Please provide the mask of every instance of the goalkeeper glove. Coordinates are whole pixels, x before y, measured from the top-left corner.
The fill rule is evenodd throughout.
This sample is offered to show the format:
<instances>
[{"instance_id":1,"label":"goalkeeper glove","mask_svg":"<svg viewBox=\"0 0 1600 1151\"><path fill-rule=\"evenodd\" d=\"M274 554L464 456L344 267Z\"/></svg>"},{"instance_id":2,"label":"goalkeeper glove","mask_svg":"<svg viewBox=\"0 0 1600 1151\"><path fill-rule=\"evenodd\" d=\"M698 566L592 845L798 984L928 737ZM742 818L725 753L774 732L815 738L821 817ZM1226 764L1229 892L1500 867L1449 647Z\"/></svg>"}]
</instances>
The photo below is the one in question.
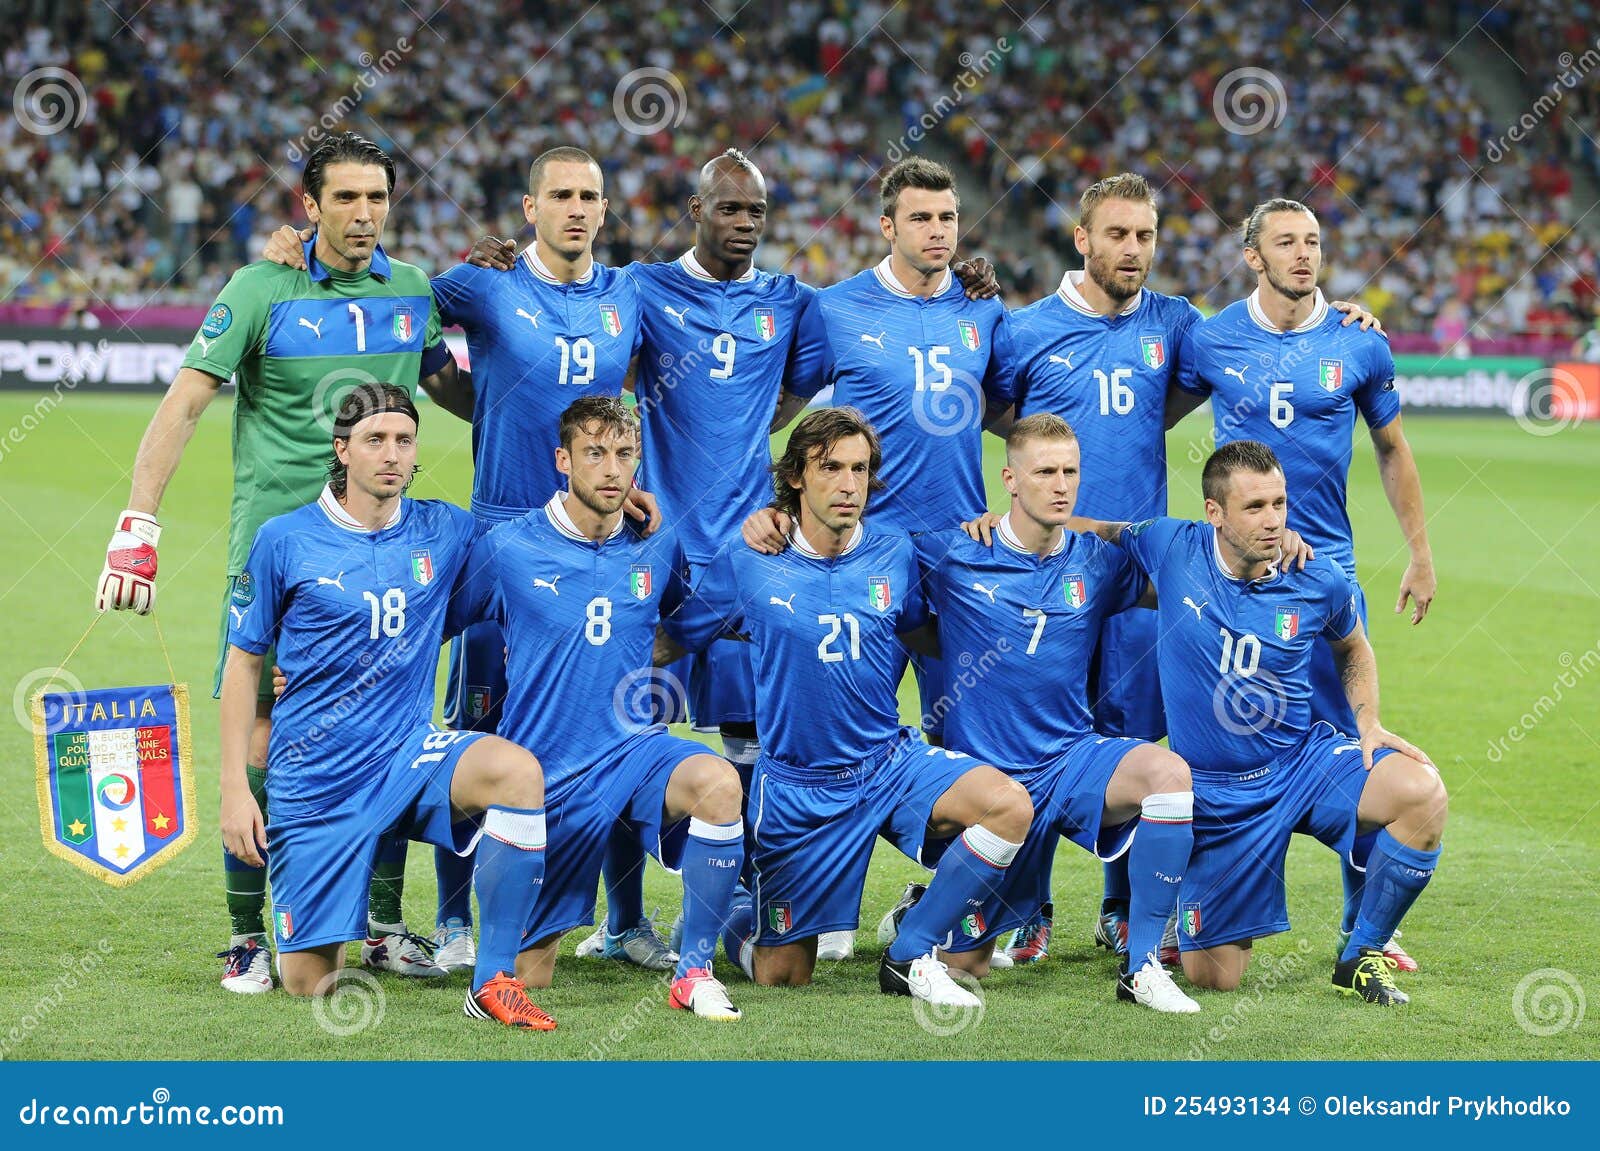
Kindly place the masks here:
<instances>
[{"instance_id":1,"label":"goalkeeper glove","mask_svg":"<svg viewBox=\"0 0 1600 1151\"><path fill-rule=\"evenodd\" d=\"M162 529L153 515L126 509L120 514L116 529L107 548L106 560L99 581L96 602L97 611L132 609L141 615L153 609L155 597L155 577L157 573L157 544Z\"/></svg>"}]
</instances>

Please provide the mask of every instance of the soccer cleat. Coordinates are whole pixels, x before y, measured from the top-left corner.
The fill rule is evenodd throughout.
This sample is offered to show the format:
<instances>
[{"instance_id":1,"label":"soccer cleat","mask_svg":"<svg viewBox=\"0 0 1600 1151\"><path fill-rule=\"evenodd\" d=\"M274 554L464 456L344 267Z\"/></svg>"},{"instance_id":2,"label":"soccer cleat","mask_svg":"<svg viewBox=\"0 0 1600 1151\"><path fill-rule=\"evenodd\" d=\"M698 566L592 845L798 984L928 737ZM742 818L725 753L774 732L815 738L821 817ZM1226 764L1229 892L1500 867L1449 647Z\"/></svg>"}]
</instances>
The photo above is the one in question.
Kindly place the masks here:
<instances>
[{"instance_id":1,"label":"soccer cleat","mask_svg":"<svg viewBox=\"0 0 1600 1151\"><path fill-rule=\"evenodd\" d=\"M516 1029L543 1031L554 1031L558 1025L554 1019L531 1001L522 981L501 972L489 979L477 992L468 989L463 1012L470 1018L497 1022Z\"/></svg>"},{"instance_id":2,"label":"soccer cleat","mask_svg":"<svg viewBox=\"0 0 1600 1151\"><path fill-rule=\"evenodd\" d=\"M399 929L378 934L372 932L375 927L381 930L384 925L369 925L369 935L362 946L361 961L363 966L379 970L386 970L411 978L445 978L449 972L434 962L432 956L433 942L407 930L403 924L395 925Z\"/></svg>"},{"instance_id":3,"label":"soccer cleat","mask_svg":"<svg viewBox=\"0 0 1600 1151\"><path fill-rule=\"evenodd\" d=\"M233 945L226 951L217 953L217 957L226 959L225 969L220 982L223 989L242 994L258 994L272 990L274 985L271 974L270 951L259 943L255 937L245 937L242 942Z\"/></svg>"},{"instance_id":4,"label":"soccer cleat","mask_svg":"<svg viewBox=\"0 0 1600 1151\"><path fill-rule=\"evenodd\" d=\"M1095 932L1095 944L1113 952L1116 956L1126 956L1128 948L1128 925L1126 910L1103 911L1098 920Z\"/></svg>"},{"instance_id":5,"label":"soccer cleat","mask_svg":"<svg viewBox=\"0 0 1600 1151\"><path fill-rule=\"evenodd\" d=\"M907 996L925 1001L935 1006L966 1008L980 1007L982 1001L952 979L945 964L931 955L927 955L903 962L892 961L886 950L879 964L879 989L886 994Z\"/></svg>"},{"instance_id":6,"label":"soccer cleat","mask_svg":"<svg viewBox=\"0 0 1600 1151\"><path fill-rule=\"evenodd\" d=\"M681 955L684 930L684 916L680 910L673 923L669 932L668 945L671 950Z\"/></svg>"},{"instance_id":7,"label":"soccer cleat","mask_svg":"<svg viewBox=\"0 0 1600 1151\"><path fill-rule=\"evenodd\" d=\"M1415 959L1409 955L1398 941L1401 933L1397 930L1380 949L1386 957L1394 961L1396 970L1409 973L1418 971L1419 967ZM1336 955L1342 954L1350 939L1350 933L1341 931L1339 935L1339 943Z\"/></svg>"},{"instance_id":8,"label":"soccer cleat","mask_svg":"<svg viewBox=\"0 0 1600 1151\"><path fill-rule=\"evenodd\" d=\"M1041 961L1047 957L1053 921L1053 904L1044 903L1038 913L1014 931L1004 952L1014 964L1029 964Z\"/></svg>"},{"instance_id":9,"label":"soccer cleat","mask_svg":"<svg viewBox=\"0 0 1600 1151\"><path fill-rule=\"evenodd\" d=\"M643 918L639 924L618 936L606 932L604 944L601 954L603 958L629 962L648 970L665 971L675 967L679 957L656 933L652 919Z\"/></svg>"},{"instance_id":10,"label":"soccer cleat","mask_svg":"<svg viewBox=\"0 0 1600 1151\"><path fill-rule=\"evenodd\" d=\"M712 974L710 967L690 969L687 974L672 981L668 1002L669 1008L692 1011L696 1016L719 1021L739 1021L741 1012L732 1004L725 987Z\"/></svg>"},{"instance_id":11,"label":"soccer cleat","mask_svg":"<svg viewBox=\"0 0 1600 1151\"><path fill-rule=\"evenodd\" d=\"M1159 947L1157 958L1161 966L1168 968L1178 968L1181 964L1181 951L1178 937L1176 909L1168 918Z\"/></svg>"},{"instance_id":12,"label":"soccer cleat","mask_svg":"<svg viewBox=\"0 0 1600 1151\"><path fill-rule=\"evenodd\" d=\"M1397 964L1380 950L1363 947L1354 958L1337 962L1332 977L1332 983L1342 994L1358 996L1366 1002L1385 1007L1409 1003L1409 997L1397 988L1393 976Z\"/></svg>"},{"instance_id":13,"label":"soccer cleat","mask_svg":"<svg viewBox=\"0 0 1600 1151\"><path fill-rule=\"evenodd\" d=\"M877 930L877 938L880 944L887 946L897 938L900 924L906 914L923 896L928 888L924 883L908 883L901 898L880 921ZM822 944L819 939L819 959Z\"/></svg>"},{"instance_id":14,"label":"soccer cleat","mask_svg":"<svg viewBox=\"0 0 1600 1151\"><path fill-rule=\"evenodd\" d=\"M460 918L452 917L437 927L431 941L434 948L433 963L448 973L464 970L470 971L476 966L476 949L471 927Z\"/></svg>"},{"instance_id":15,"label":"soccer cleat","mask_svg":"<svg viewBox=\"0 0 1600 1151\"><path fill-rule=\"evenodd\" d=\"M575 953L576 958L600 958L604 957L606 934L604 924L596 929L577 946Z\"/></svg>"},{"instance_id":16,"label":"soccer cleat","mask_svg":"<svg viewBox=\"0 0 1600 1151\"><path fill-rule=\"evenodd\" d=\"M997 947L992 953L990 961L990 970L1004 970L1013 968L1015 964L1011 957L1002 949Z\"/></svg>"},{"instance_id":17,"label":"soccer cleat","mask_svg":"<svg viewBox=\"0 0 1600 1151\"><path fill-rule=\"evenodd\" d=\"M1125 961L1117 982L1117 999L1132 1002L1161 1013L1187 1014L1200 1012L1200 1005L1181 990L1163 966L1153 958L1147 957L1140 969L1129 975Z\"/></svg>"},{"instance_id":18,"label":"soccer cleat","mask_svg":"<svg viewBox=\"0 0 1600 1151\"><path fill-rule=\"evenodd\" d=\"M855 930L825 932L818 936L817 959L838 961L849 959L854 955Z\"/></svg>"}]
</instances>

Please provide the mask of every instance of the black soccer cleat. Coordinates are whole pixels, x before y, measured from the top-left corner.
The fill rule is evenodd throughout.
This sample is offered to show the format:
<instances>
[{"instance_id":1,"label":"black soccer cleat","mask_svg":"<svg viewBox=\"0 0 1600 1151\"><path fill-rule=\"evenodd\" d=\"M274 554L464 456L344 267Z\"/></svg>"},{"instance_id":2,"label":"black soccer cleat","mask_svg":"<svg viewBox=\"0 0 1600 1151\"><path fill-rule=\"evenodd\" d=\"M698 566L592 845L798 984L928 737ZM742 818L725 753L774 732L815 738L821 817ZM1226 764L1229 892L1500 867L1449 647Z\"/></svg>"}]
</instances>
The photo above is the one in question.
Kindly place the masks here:
<instances>
[{"instance_id":1,"label":"black soccer cleat","mask_svg":"<svg viewBox=\"0 0 1600 1151\"><path fill-rule=\"evenodd\" d=\"M1397 963L1379 950L1371 948L1361 948L1354 958L1337 962L1332 977L1332 984L1343 995L1357 996L1368 1003L1387 1007L1403 1005L1409 1002L1409 997L1396 986L1393 976Z\"/></svg>"}]
</instances>

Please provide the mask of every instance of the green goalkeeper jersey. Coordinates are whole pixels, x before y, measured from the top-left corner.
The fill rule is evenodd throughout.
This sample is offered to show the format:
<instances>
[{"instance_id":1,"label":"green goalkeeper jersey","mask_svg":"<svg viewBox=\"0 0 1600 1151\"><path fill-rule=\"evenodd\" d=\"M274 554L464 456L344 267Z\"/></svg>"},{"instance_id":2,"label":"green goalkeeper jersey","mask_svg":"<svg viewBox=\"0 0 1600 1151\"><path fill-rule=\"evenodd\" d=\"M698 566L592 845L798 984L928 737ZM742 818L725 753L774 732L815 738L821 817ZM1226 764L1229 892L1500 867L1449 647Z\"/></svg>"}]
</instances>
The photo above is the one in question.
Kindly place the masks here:
<instances>
[{"instance_id":1,"label":"green goalkeeper jersey","mask_svg":"<svg viewBox=\"0 0 1600 1151\"><path fill-rule=\"evenodd\" d=\"M233 430L234 485L230 521L228 576L242 573L255 534L265 521L313 502L325 481L337 405L351 388L362 382L389 382L416 394L423 350L441 340L441 325L427 276L415 266L391 259L378 246L367 269L353 274L328 269L315 260L311 243L305 247L309 272L263 261L242 267L224 287L194 339L183 365L236 383Z\"/></svg>"}]
</instances>

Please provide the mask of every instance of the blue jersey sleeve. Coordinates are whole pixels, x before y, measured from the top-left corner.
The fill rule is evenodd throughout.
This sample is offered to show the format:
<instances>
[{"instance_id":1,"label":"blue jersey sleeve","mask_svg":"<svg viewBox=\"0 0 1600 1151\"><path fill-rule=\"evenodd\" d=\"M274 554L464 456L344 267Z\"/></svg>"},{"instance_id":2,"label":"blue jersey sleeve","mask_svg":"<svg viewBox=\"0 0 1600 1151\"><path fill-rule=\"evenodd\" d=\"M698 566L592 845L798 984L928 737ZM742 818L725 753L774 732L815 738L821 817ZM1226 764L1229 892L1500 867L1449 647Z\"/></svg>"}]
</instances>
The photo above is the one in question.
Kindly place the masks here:
<instances>
[{"instance_id":1,"label":"blue jersey sleeve","mask_svg":"<svg viewBox=\"0 0 1600 1151\"><path fill-rule=\"evenodd\" d=\"M1334 569L1328 580L1327 618L1321 633L1332 639L1345 639L1360 622L1355 593L1348 577L1338 565L1330 565Z\"/></svg>"},{"instance_id":2,"label":"blue jersey sleeve","mask_svg":"<svg viewBox=\"0 0 1600 1151\"><path fill-rule=\"evenodd\" d=\"M991 402L1007 404L1015 403L1018 397L1014 339L1009 313L1002 309L1000 319L994 330L990 357L982 386L985 394Z\"/></svg>"},{"instance_id":3,"label":"blue jersey sleeve","mask_svg":"<svg viewBox=\"0 0 1600 1151\"><path fill-rule=\"evenodd\" d=\"M1108 614L1114 614L1134 607L1141 598L1149 582L1148 577L1129 551L1114 545L1106 545L1100 540L1102 544L1101 553L1104 568L1105 584L1110 590Z\"/></svg>"},{"instance_id":4,"label":"blue jersey sleeve","mask_svg":"<svg viewBox=\"0 0 1600 1151\"><path fill-rule=\"evenodd\" d=\"M1369 428L1376 429L1391 423L1400 413L1400 399L1394 387L1395 364L1388 340L1381 336L1371 341L1364 377L1354 396L1355 402Z\"/></svg>"},{"instance_id":5,"label":"blue jersey sleeve","mask_svg":"<svg viewBox=\"0 0 1600 1151\"><path fill-rule=\"evenodd\" d=\"M802 295L795 334L786 370L783 391L808 399L815 396L825 384L831 367L832 355L816 290L808 285L801 284L797 286Z\"/></svg>"},{"instance_id":6,"label":"blue jersey sleeve","mask_svg":"<svg viewBox=\"0 0 1600 1151\"><path fill-rule=\"evenodd\" d=\"M463 263L455 266L431 280L431 286L442 323L446 326L459 326L469 331L476 327L480 306L482 279L485 274L498 275L503 274Z\"/></svg>"},{"instance_id":7,"label":"blue jersey sleeve","mask_svg":"<svg viewBox=\"0 0 1600 1151\"><path fill-rule=\"evenodd\" d=\"M1129 525L1123 531L1119 541L1138 566L1153 577L1180 534L1191 522L1167 517L1160 517Z\"/></svg>"},{"instance_id":8,"label":"blue jersey sleeve","mask_svg":"<svg viewBox=\"0 0 1600 1151\"><path fill-rule=\"evenodd\" d=\"M1194 395L1209 396L1213 390L1203 374L1204 343L1198 311L1191 307L1195 312L1195 321L1190 323L1184 330L1183 338L1175 343L1176 368L1175 381L1179 388Z\"/></svg>"},{"instance_id":9,"label":"blue jersey sleeve","mask_svg":"<svg viewBox=\"0 0 1600 1151\"><path fill-rule=\"evenodd\" d=\"M683 598L676 611L662 619L662 625L670 637L689 651L702 651L717 638L738 632L743 622L743 613L730 548L745 546L741 539L724 546L701 572L689 595Z\"/></svg>"},{"instance_id":10,"label":"blue jersey sleeve","mask_svg":"<svg viewBox=\"0 0 1600 1151\"><path fill-rule=\"evenodd\" d=\"M253 654L264 654L274 645L280 621L287 607L280 566L280 554L290 540L269 523L258 532L251 548L245 567L235 582L228 606L229 616L228 643Z\"/></svg>"},{"instance_id":11,"label":"blue jersey sleeve","mask_svg":"<svg viewBox=\"0 0 1600 1151\"><path fill-rule=\"evenodd\" d=\"M443 629L444 637L457 635L471 624L490 619L500 619L501 601L498 576L497 542L490 532L477 538L452 589Z\"/></svg>"},{"instance_id":12,"label":"blue jersey sleeve","mask_svg":"<svg viewBox=\"0 0 1600 1151\"><path fill-rule=\"evenodd\" d=\"M926 612L934 615L938 614L941 595L941 576L943 569L943 561L950 551L949 545L934 533L916 533L911 536L917 565L918 575Z\"/></svg>"}]
</instances>

